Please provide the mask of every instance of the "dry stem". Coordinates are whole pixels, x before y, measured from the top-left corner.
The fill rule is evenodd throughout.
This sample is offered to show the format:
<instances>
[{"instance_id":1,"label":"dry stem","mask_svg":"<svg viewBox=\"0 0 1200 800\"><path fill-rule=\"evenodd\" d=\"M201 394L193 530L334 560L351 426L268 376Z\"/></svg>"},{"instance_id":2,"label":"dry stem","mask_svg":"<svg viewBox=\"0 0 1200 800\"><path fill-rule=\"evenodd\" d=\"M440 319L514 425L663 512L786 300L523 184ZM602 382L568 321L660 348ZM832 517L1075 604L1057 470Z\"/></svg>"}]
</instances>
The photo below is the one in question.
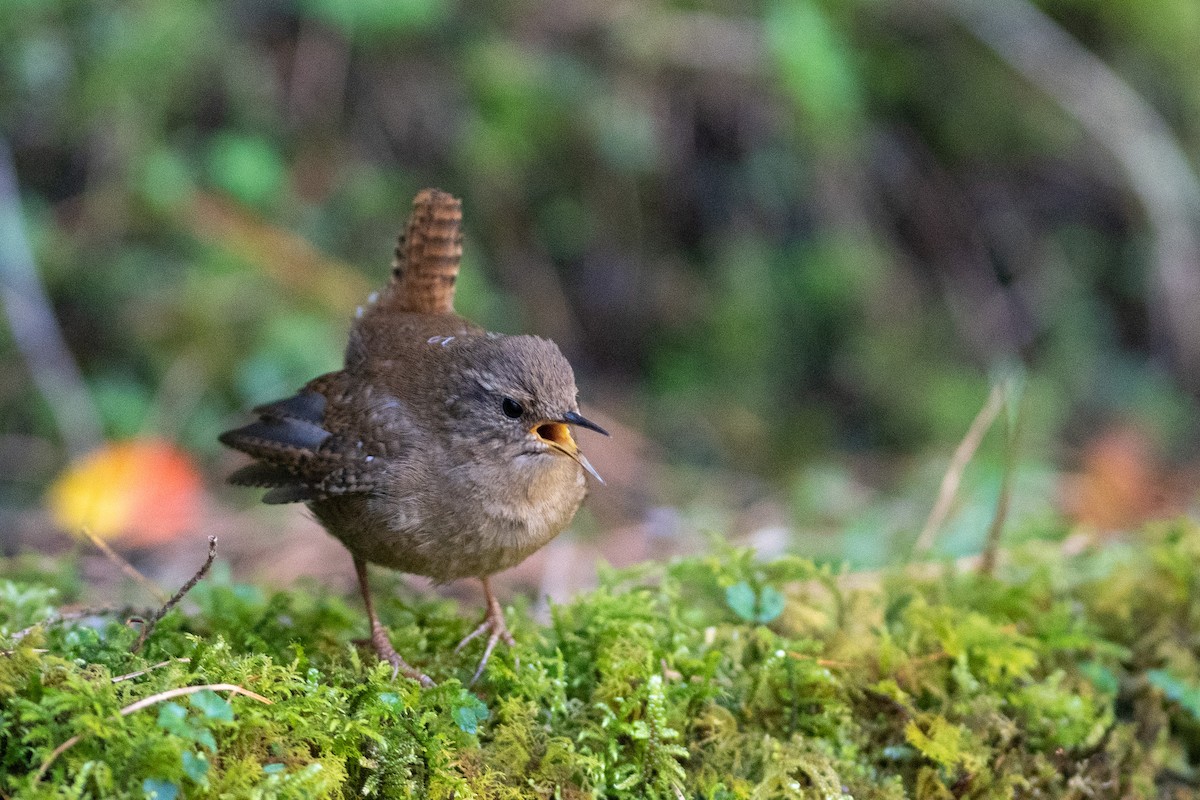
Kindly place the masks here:
<instances>
[{"instance_id":1,"label":"dry stem","mask_svg":"<svg viewBox=\"0 0 1200 800\"><path fill-rule=\"evenodd\" d=\"M914 552L919 555L926 553L932 546L949 512L961 481L963 472L1004 404L1005 389L1002 383L993 386L985 404L973 421L954 454L941 483L936 501L914 546Z\"/></svg>"},{"instance_id":2,"label":"dry stem","mask_svg":"<svg viewBox=\"0 0 1200 800\"><path fill-rule=\"evenodd\" d=\"M215 559L218 541L216 536L210 534L208 553L206 560L196 573L161 607L144 624L137 640L132 649L135 653L139 651L147 638L165 614L175 607L190 590L207 574Z\"/></svg>"},{"instance_id":3,"label":"dry stem","mask_svg":"<svg viewBox=\"0 0 1200 800\"><path fill-rule=\"evenodd\" d=\"M153 581L134 567L129 561L116 552L105 542L86 527L81 529L81 533L92 542L96 548L128 576L140 584L148 591L161 603L166 603L168 599L166 593Z\"/></svg>"},{"instance_id":4,"label":"dry stem","mask_svg":"<svg viewBox=\"0 0 1200 800\"><path fill-rule=\"evenodd\" d=\"M1025 394L1015 401L1015 409L1011 426L1008 423L1008 417L1005 418L1005 432L1006 436L1003 473L996 511L988 531L980 562L980 572L986 575L994 574L1004 527L1011 502L1012 486L1016 469L1016 464L1025 417Z\"/></svg>"},{"instance_id":5,"label":"dry stem","mask_svg":"<svg viewBox=\"0 0 1200 800\"><path fill-rule=\"evenodd\" d=\"M143 669L112 678L110 682L115 683L120 682L144 675L153 670L175 663L190 663L192 659L185 657L181 658L169 659L152 665Z\"/></svg>"}]
</instances>

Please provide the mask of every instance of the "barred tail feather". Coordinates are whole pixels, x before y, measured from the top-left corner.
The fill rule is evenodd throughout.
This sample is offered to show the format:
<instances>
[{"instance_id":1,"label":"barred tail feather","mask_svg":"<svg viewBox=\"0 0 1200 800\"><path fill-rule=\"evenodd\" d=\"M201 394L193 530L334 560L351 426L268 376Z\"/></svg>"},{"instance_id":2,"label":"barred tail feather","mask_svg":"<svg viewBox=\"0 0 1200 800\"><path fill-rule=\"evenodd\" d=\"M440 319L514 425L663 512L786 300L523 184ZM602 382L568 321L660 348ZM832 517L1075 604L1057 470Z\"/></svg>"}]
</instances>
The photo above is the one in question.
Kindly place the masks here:
<instances>
[{"instance_id":1,"label":"barred tail feather","mask_svg":"<svg viewBox=\"0 0 1200 800\"><path fill-rule=\"evenodd\" d=\"M378 301L379 310L439 314L452 313L456 282L462 256L462 212L460 200L441 190L429 188L418 193L404 232L397 244L391 282Z\"/></svg>"}]
</instances>

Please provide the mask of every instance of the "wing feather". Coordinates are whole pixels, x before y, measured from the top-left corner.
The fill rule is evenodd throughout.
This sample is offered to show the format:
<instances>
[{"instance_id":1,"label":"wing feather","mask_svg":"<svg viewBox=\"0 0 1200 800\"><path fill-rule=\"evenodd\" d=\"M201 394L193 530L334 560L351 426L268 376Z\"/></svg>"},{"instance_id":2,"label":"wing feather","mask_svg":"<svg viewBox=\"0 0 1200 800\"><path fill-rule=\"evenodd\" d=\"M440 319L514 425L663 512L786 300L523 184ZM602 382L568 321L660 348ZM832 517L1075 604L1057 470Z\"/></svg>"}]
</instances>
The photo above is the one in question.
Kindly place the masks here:
<instances>
[{"instance_id":1,"label":"wing feather","mask_svg":"<svg viewBox=\"0 0 1200 800\"><path fill-rule=\"evenodd\" d=\"M334 422L347 417L342 406L349 402L349 395L344 390L344 373L331 373L315 379L294 396L264 404L255 409L259 419L247 425L223 433L219 438L223 444L254 457L254 461L230 474L229 481L234 484L269 488L262 501L269 504L315 501L336 495L372 491L377 485L380 469L372 454L364 449L361 439L351 441L327 429L327 418Z\"/></svg>"}]
</instances>

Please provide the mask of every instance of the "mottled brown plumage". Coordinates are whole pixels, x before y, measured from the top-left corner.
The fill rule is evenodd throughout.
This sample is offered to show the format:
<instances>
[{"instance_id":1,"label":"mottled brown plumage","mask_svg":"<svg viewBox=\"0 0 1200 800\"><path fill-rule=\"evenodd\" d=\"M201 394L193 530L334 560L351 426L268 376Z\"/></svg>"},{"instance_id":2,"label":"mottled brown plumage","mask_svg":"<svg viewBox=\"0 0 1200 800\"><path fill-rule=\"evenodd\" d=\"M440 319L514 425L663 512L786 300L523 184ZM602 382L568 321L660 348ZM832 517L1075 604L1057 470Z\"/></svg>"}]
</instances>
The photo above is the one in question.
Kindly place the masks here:
<instances>
[{"instance_id":1,"label":"mottled brown plumage","mask_svg":"<svg viewBox=\"0 0 1200 800\"><path fill-rule=\"evenodd\" d=\"M585 471L595 473L577 448L568 425L602 430L579 415L573 371L555 344L539 337L491 335L453 312L454 285L461 253L461 212L458 200L435 189L421 191L397 251L392 280L382 295L363 308L352 325L343 370L317 377L292 397L257 407L258 421L223 434L220 441L256 459L230 476L232 483L267 488L266 503L306 502L323 526L352 552L371 621L372 639L381 656L414 679L429 680L395 653L375 616L366 580L366 561L443 581L472 576L482 580L489 609L483 624L462 643L484 633L489 634L477 679L498 639L512 643L487 577L519 562L566 528L585 495Z\"/></svg>"}]
</instances>

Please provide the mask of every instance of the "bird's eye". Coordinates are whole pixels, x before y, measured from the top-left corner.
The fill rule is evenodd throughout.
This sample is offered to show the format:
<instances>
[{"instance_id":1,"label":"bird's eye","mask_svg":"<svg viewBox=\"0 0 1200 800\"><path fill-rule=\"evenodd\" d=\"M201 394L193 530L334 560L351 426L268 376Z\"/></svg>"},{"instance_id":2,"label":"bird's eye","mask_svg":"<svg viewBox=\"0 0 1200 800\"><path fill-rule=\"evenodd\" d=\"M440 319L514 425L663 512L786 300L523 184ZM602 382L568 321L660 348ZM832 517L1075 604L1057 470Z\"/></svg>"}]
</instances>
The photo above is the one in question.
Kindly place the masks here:
<instances>
[{"instance_id":1,"label":"bird's eye","mask_svg":"<svg viewBox=\"0 0 1200 800\"><path fill-rule=\"evenodd\" d=\"M519 402L509 397L505 397L502 402L502 411L507 417L515 419L520 418L524 413L524 408Z\"/></svg>"}]
</instances>

